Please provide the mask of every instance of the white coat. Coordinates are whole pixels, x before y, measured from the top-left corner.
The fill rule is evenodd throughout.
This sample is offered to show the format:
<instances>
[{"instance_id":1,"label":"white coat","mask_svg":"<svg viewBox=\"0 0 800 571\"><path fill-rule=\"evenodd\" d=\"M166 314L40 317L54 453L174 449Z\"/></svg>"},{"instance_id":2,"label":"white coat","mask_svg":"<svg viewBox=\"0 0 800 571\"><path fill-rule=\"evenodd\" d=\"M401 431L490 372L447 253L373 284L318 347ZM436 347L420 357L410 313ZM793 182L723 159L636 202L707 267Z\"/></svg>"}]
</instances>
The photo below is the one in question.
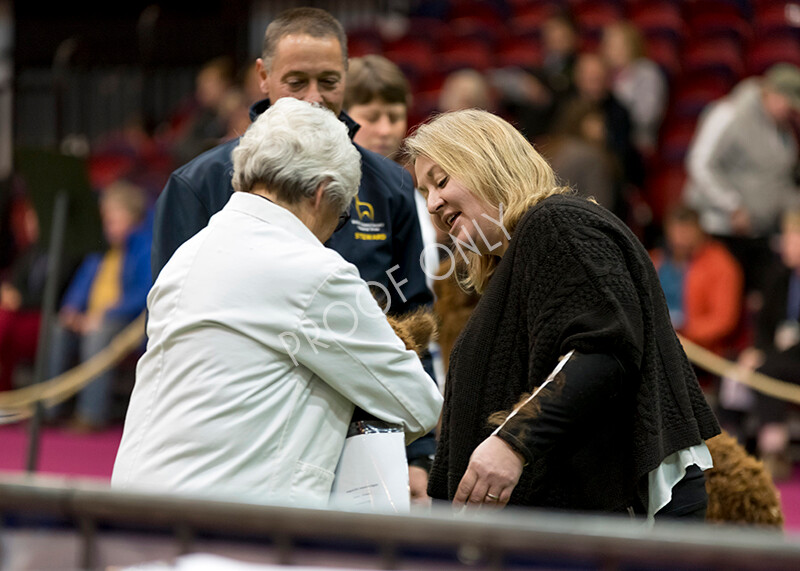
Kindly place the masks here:
<instances>
[{"instance_id":1,"label":"white coat","mask_svg":"<svg viewBox=\"0 0 800 571\"><path fill-rule=\"evenodd\" d=\"M236 192L206 228L180 247L162 271L148 297L148 348L137 365L136 380L112 477L112 486L199 494L256 503L326 504L348 425L356 405L385 421L404 425L407 443L427 433L437 422L442 403L442 396L414 353L396 336L356 268L331 249L324 247L305 225L289 211L253 194Z\"/></svg>"}]
</instances>

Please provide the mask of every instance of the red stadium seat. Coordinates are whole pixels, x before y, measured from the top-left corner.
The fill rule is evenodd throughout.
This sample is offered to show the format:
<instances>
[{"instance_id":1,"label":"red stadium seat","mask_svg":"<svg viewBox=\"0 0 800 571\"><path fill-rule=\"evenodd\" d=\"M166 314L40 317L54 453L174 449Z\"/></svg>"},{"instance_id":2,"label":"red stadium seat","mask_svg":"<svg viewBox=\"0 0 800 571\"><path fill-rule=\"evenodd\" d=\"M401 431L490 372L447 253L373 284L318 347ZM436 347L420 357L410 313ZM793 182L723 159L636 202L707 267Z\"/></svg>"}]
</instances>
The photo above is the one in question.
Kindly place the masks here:
<instances>
[{"instance_id":1,"label":"red stadium seat","mask_svg":"<svg viewBox=\"0 0 800 571\"><path fill-rule=\"evenodd\" d=\"M579 3L573 6L573 13L582 35L590 38L599 36L603 28L622 19L624 15L622 10L619 4L612 0L606 0L602 1L588 1Z\"/></svg>"},{"instance_id":2,"label":"red stadium seat","mask_svg":"<svg viewBox=\"0 0 800 571\"><path fill-rule=\"evenodd\" d=\"M739 43L729 38L719 37L718 38L702 39L692 41L685 46L682 56L683 72L693 74L706 73L726 76L733 80L741 79L745 73L744 57Z\"/></svg>"},{"instance_id":3,"label":"red stadium seat","mask_svg":"<svg viewBox=\"0 0 800 571\"><path fill-rule=\"evenodd\" d=\"M360 29L348 31L347 45L348 49L348 55L351 57L358 57L369 54L376 54L381 53L383 47L381 38L377 32L371 29Z\"/></svg>"},{"instance_id":4,"label":"red stadium seat","mask_svg":"<svg viewBox=\"0 0 800 571\"><path fill-rule=\"evenodd\" d=\"M511 36L507 39L502 41L498 44L495 54L496 64L499 67L511 67L534 68L540 66L542 62L542 49L540 43L535 39L525 36Z\"/></svg>"},{"instance_id":5,"label":"red stadium seat","mask_svg":"<svg viewBox=\"0 0 800 571\"><path fill-rule=\"evenodd\" d=\"M489 20L468 16L462 16L449 21L448 24L452 41L475 40L483 41L493 47L503 35L507 34L508 29L508 25L504 22L500 20Z\"/></svg>"},{"instance_id":6,"label":"red stadium seat","mask_svg":"<svg viewBox=\"0 0 800 571\"><path fill-rule=\"evenodd\" d=\"M662 69L669 79L674 79L680 74L681 70L680 51L678 47L678 42L668 37L658 36L645 38L646 51L647 57L657 63Z\"/></svg>"},{"instance_id":7,"label":"red stadium seat","mask_svg":"<svg viewBox=\"0 0 800 571\"><path fill-rule=\"evenodd\" d=\"M721 76L702 74L698 76L692 75L682 78L680 83L675 87L671 95L670 116L677 118L696 118L709 103L726 95L733 86L732 82Z\"/></svg>"},{"instance_id":8,"label":"red stadium seat","mask_svg":"<svg viewBox=\"0 0 800 571\"><path fill-rule=\"evenodd\" d=\"M447 74L458 69L467 68L472 68L480 71L484 71L494 66L493 50L485 42L473 40L474 41L463 41L441 48L436 54L439 61L439 67L443 73Z\"/></svg>"},{"instance_id":9,"label":"red stadium seat","mask_svg":"<svg viewBox=\"0 0 800 571\"><path fill-rule=\"evenodd\" d=\"M796 33L800 28L800 4L787 2L766 4L756 8L753 18L753 25L758 36L763 38L777 33L782 34Z\"/></svg>"},{"instance_id":10,"label":"red stadium seat","mask_svg":"<svg viewBox=\"0 0 800 571\"><path fill-rule=\"evenodd\" d=\"M448 21L463 17L469 17L478 19L492 23L504 20L504 14L496 5L490 2L479 0L459 0L451 2L450 9L447 16Z\"/></svg>"},{"instance_id":11,"label":"red stadium seat","mask_svg":"<svg viewBox=\"0 0 800 571\"><path fill-rule=\"evenodd\" d=\"M518 20L526 20L531 23L538 23L539 25L550 16L561 9L561 3L553 0L511 0L511 6L513 13L512 24Z\"/></svg>"},{"instance_id":12,"label":"red stadium seat","mask_svg":"<svg viewBox=\"0 0 800 571\"><path fill-rule=\"evenodd\" d=\"M421 78L413 95L412 108L410 115L414 117L416 121L422 121L438 108L438 100L440 92L446 76L438 70ZM411 125L411 116L409 119L409 128Z\"/></svg>"},{"instance_id":13,"label":"red stadium seat","mask_svg":"<svg viewBox=\"0 0 800 571\"><path fill-rule=\"evenodd\" d=\"M637 2L629 7L628 18L641 32L646 38L661 37L666 37L678 42L685 36L685 23L680 8L675 2L667 1L656 1L654 2Z\"/></svg>"},{"instance_id":14,"label":"red stadium seat","mask_svg":"<svg viewBox=\"0 0 800 571\"><path fill-rule=\"evenodd\" d=\"M435 63L433 55L435 50L431 41L412 36L405 37L386 43L382 55L399 66L408 77L409 81L416 83L418 79L433 70Z\"/></svg>"},{"instance_id":15,"label":"red stadium seat","mask_svg":"<svg viewBox=\"0 0 800 571\"><path fill-rule=\"evenodd\" d=\"M90 156L88 162L88 171L90 183L93 188L104 188L112 182L119 179L130 175L131 170L136 163L136 157L128 153L96 153Z\"/></svg>"},{"instance_id":16,"label":"red stadium seat","mask_svg":"<svg viewBox=\"0 0 800 571\"><path fill-rule=\"evenodd\" d=\"M410 18L409 17L406 35L437 42L449 35L449 27L447 23L441 19L430 17L423 17L415 16Z\"/></svg>"},{"instance_id":17,"label":"red stadium seat","mask_svg":"<svg viewBox=\"0 0 800 571\"><path fill-rule=\"evenodd\" d=\"M688 19L687 26L687 35L695 39L728 38L737 41L741 46L745 46L750 40L753 34L752 25L742 15L726 13L717 14L711 13L700 13Z\"/></svg>"},{"instance_id":18,"label":"red stadium seat","mask_svg":"<svg viewBox=\"0 0 800 571\"><path fill-rule=\"evenodd\" d=\"M685 169L681 164L663 167L654 173L646 184L646 199L651 209L654 221L658 226L662 223L665 215L671 207L681 202L683 198L683 190L687 177Z\"/></svg>"},{"instance_id":19,"label":"red stadium seat","mask_svg":"<svg viewBox=\"0 0 800 571\"><path fill-rule=\"evenodd\" d=\"M712 14L722 16L734 15L735 16L745 17L748 15L743 11L742 4L737 0L685 0L683 3L683 11L685 18L690 19L701 14Z\"/></svg>"},{"instance_id":20,"label":"red stadium seat","mask_svg":"<svg viewBox=\"0 0 800 571\"><path fill-rule=\"evenodd\" d=\"M541 36L543 21L538 14L533 16L522 16L512 19L509 23L509 28L510 32L516 35L525 35L539 39Z\"/></svg>"},{"instance_id":21,"label":"red stadium seat","mask_svg":"<svg viewBox=\"0 0 800 571\"><path fill-rule=\"evenodd\" d=\"M790 36L780 36L774 37L755 39L746 54L747 72L753 75L760 75L771 66L777 63L786 62L800 66L800 40Z\"/></svg>"},{"instance_id":22,"label":"red stadium seat","mask_svg":"<svg viewBox=\"0 0 800 571\"><path fill-rule=\"evenodd\" d=\"M694 135L696 124L696 120L669 116L665 121L661 130L659 157L663 164L668 165L680 165L684 162L689 146Z\"/></svg>"}]
</instances>

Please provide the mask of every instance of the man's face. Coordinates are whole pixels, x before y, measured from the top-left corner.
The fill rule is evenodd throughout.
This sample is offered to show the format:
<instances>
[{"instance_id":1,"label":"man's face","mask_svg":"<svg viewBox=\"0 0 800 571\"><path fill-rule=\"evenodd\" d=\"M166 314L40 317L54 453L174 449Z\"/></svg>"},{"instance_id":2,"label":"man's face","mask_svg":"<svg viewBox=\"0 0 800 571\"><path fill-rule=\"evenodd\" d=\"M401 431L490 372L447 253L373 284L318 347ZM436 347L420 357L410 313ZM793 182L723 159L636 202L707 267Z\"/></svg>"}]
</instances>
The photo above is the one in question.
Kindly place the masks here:
<instances>
[{"instance_id":1,"label":"man's face","mask_svg":"<svg viewBox=\"0 0 800 571\"><path fill-rule=\"evenodd\" d=\"M278 41L270 69L266 69L262 60L257 60L261 89L273 103L282 97L293 97L304 101L321 104L331 110L338 116L342 108L345 90L345 71L341 47L336 37L318 38L304 34L287 34Z\"/></svg>"}]
</instances>

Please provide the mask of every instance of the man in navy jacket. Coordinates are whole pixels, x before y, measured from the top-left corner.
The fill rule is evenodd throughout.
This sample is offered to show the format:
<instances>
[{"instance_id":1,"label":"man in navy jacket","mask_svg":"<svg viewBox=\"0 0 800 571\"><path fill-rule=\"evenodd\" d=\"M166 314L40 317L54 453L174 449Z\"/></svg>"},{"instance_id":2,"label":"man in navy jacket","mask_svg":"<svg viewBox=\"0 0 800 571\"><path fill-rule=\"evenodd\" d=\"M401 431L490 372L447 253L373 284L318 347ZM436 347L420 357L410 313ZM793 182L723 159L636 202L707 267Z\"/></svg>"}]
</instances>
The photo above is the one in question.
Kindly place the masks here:
<instances>
[{"instance_id":1,"label":"man in navy jacket","mask_svg":"<svg viewBox=\"0 0 800 571\"><path fill-rule=\"evenodd\" d=\"M371 284L389 314L401 314L432 302L432 294L426 284L420 261L423 245L414 199L414 184L408 172L392 161L356 145L362 157L362 179L357 198L351 206L351 221L326 243L358 268L363 279ZM288 96L324 105L334 111L348 127L352 138L359 126L342 110L347 62L346 38L338 21L322 10L301 8L289 11L278 17L267 29L263 57L256 62L262 90L268 98L253 105L251 112L252 119L268 108L269 101ZM222 144L204 153L172 173L156 204L152 259L152 272L154 280L177 248L185 241L207 225L209 218L225 205L233 191L230 180L232 165L230 153L237 143L237 139Z\"/></svg>"},{"instance_id":2,"label":"man in navy jacket","mask_svg":"<svg viewBox=\"0 0 800 571\"><path fill-rule=\"evenodd\" d=\"M362 278L372 285L383 307L391 314L401 314L432 303L432 295L425 282L425 276L420 263L423 244L413 193L415 189L409 173L393 161L355 144L362 158L362 179L356 200L351 207L351 221L326 243L359 269ZM230 153L238 142L237 138L213 148L173 172L157 201L151 263L154 280L178 247L207 225L209 219L225 205L233 192L230 181L232 165ZM266 98L251 107L251 118L255 118L270 106ZM339 116L354 136L359 126L345 113L340 111Z\"/></svg>"},{"instance_id":3,"label":"man in navy jacket","mask_svg":"<svg viewBox=\"0 0 800 571\"><path fill-rule=\"evenodd\" d=\"M357 197L351 207L351 220L326 243L359 269L362 278L369 283L387 313L398 315L432 304L433 294L427 286L420 259L424 247L414 197L415 188L410 174L393 161L356 145L362 160L362 178ZM255 60L261 89L267 98L253 105L250 116L254 118L267 109L270 103L284 97L293 97L325 106L337 114L348 127L352 138L359 126L342 110L347 66L347 41L341 24L326 11L310 8L296 8L279 15L266 29L262 58ZM232 152L239 139L221 144L174 171L156 203L152 256L152 274L154 280L177 248L205 226L212 215L222 209L231 195ZM436 445L431 434L414 442L408 450L409 462L431 459ZM426 371L433 377L432 363L430 358L423 360Z\"/></svg>"}]
</instances>

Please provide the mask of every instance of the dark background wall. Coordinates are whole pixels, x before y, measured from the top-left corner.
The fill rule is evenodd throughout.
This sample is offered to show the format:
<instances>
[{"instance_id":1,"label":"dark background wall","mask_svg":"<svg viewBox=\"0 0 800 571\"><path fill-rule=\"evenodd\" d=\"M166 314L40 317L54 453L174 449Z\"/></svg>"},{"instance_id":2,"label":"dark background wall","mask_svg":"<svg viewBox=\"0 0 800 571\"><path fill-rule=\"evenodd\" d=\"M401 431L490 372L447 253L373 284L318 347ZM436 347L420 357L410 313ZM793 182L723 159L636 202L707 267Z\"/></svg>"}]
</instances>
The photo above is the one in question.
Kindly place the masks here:
<instances>
[{"instance_id":1,"label":"dark background wall","mask_svg":"<svg viewBox=\"0 0 800 571\"><path fill-rule=\"evenodd\" d=\"M45 9L35 3L17 2L14 8L15 39L14 43L15 143L19 145L56 147L68 136L77 134L90 141L122 124L135 115L152 124L162 120L193 91L194 74L202 63L220 55L230 56L236 63L248 61L248 19L251 3L243 0L212 2L171 2L158 5L145 2L107 2L96 7L61 4Z\"/></svg>"}]
</instances>

